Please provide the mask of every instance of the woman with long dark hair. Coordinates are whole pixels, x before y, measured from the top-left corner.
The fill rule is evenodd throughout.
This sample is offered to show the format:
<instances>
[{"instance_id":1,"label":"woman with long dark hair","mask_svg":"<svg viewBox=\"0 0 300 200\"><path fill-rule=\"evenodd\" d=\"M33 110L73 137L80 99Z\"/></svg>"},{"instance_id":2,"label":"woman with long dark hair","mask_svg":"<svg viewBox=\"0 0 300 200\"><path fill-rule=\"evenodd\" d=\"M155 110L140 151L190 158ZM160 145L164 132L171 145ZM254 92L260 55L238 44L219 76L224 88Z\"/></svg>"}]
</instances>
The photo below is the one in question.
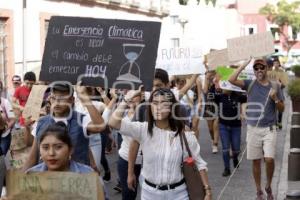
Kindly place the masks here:
<instances>
[{"instance_id":1,"label":"woman with long dark hair","mask_svg":"<svg viewBox=\"0 0 300 200\"><path fill-rule=\"evenodd\" d=\"M142 174L145 179L142 185L142 191L141 200L165 199L184 200L189 200L187 189L181 169L182 161L188 157L188 153L182 149L180 138L181 134L185 134L194 159L198 167L201 177L206 189L206 200L211 200L211 194L206 171L206 164L202 159L200 155L200 147L193 132L188 132L184 130L184 122L180 118L180 114L179 105L173 93L168 89L156 89L150 96L148 108L148 120L145 122L133 122L125 118L122 119L123 114L134 95L129 96L125 96L124 100L119 105L110 118L109 125L113 128L118 129L121 134L132 137L140 143L143 154L143 163Z\"/></svg>"}]
</instances>

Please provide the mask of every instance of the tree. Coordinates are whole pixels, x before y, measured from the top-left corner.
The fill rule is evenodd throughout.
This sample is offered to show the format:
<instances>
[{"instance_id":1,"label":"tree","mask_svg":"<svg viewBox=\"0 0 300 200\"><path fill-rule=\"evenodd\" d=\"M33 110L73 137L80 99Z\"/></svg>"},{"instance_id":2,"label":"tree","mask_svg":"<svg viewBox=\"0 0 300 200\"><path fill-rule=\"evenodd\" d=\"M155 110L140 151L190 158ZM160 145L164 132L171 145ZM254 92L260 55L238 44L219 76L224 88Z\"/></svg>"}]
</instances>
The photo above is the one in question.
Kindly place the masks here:
<instances>
[{"instance_id":1,"label":"tree","mask_svg":"<svg viewBox=\"0 0 300 200\"><path fill-rule=\"evenodd\" d=\"M299 13L300 5L300 1L295 1L291 3L289 3L285 0L280 0L276 5L270 4L269 3L260 9L259 13L266 16L267 18L270 22L278 25L278 31L279 35L283 37L284 41L283 40L283 45L287 50L288 54L291 49L297 42L296 40L297 36L298 35L296 34L300 32L300 11ZM291 39L285 29L290 26L292 28L293 36Z\"/></svg>"},{"instance_id":2,"label":"tree","mask_svg":"<svg viewBox=\"0 0 300 200\"><path fill-rule=\"evenodd\" d=\"M207 5L211 2L213 5L214 7L216 5L216 1L218 0L205 0L206 5ZM179 0L179 3L182 5L187 5L188 1L189 0ZM201 0L197 0L198 6Z\"/></svg>"}]
</instances>

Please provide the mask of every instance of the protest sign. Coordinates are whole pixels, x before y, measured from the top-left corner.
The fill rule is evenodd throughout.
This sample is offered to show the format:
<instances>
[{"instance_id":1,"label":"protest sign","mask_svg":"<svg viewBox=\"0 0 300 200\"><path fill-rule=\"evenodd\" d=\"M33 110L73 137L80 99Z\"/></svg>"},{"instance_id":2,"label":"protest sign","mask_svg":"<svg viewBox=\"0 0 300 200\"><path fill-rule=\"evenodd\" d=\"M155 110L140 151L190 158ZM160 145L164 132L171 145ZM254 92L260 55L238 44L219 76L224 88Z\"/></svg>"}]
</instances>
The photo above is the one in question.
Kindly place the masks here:
<instances>
[{"instance_id":1,"label":"protest sign","mask_svg":"<svg viewBox=\"0 0 300 200\"><path fill-rule=\"evenodd\" d=\"M201 49L197 48L187 47L178 47L176 48L162 48L158 50L157 62L156 63L156 68L160 68L165 70L167 71L169 75L177 75L198 74L203 74L205 71L205 67L203 63L204 59L204 56Z\"/></svg>"},{"instance_id":2,"label":"protest sign","mask_svg":"<svg viewBox=\"0 0 300 200\"><path fill-rule=\"evenodd\" d=\"M282 70L271 70L273 71L268 71L268 76L269 80L276 81L280 81L283 85L287 86L288 82L288 74Z\"/></svg>"},{"instance_id":3,"label":"protest sign","mask_svg":"<svg viewBox=\"0 0 300 200\"><path fill-rule=\"evenodd\" d=\"M220 80L226 81L229 80L230 76L233 74L236 69L228 67L219 67L216 69L216 73L220 76ZM250 70L246 69L242 71L239 76L238 79L244 80L247 79L251 79L251 80L255 78L255 74L254 74L253 70Z\"/></svg>"},{"instance_id":4,"label":"protest sign","mask_svg":"<svg viewBox=\"0 0 300 200\"><path fill-rule=\"evenodd\" d=\"M251 57L260 57L268 55L274 53L275 49L274 48L274 40L271 32L265 32L263 33L255 34L247 36L237 38L229 39L227 40L228 58L229 61L232 62L249 59Z\"/></svg>"},{"instance_id":5,"label":"protest sign","mask_svg":"<svg viewBox=\"0 0 300 200\"><path fill-rule=\"evenodd\" d=\"M102 187L100 187L100 183L98 175L95 173L83 174L68 172L49 172L35 173L25 174L21 172L17 171L13 171L9 170L7 174L7 193L8 197L12 200L77 200L104 200L104 197Z\"/></svg>"},{"instance_id":6,"label":"protest sign","mask_svg":"<svg viewBox=\"0 0 300 200\"><path fill-rule=\"evenodd\" d=\"M22 114L23 114L24 117L27 118L31 117L31 120L35 121L39 119L40 115L41 106L43 101L43 98L48 86L44 85L34 85L31 91L29 96Z\"/></svg>"},{"instance_id":7,"label":"protest sign","mask_svg":"<svg viewBox=\"0 0 300 200\"><path fill-rule=\"evenodd\" d=\"M220 80L219 83L220 88L224 90L227 90L239 92L245 92L245 90L243 90L239 87L232 84L228 81L224 81Z\"/></svg>"},{"instance_id":8,"label":"protest sign","mask_svg":"<svg viewBox=\"0 0 300 200\"><path fill-rule=\"evenodd\" d=\"M237 69L235 69L228 67L219 67L216 69L216 73L219 75L220 79L219 84L221 88L221 89L240 92L245 92L245 91L238 87L234 85L233 85L228 81L230 77L235 71ZM245 70L241 72L238 78L238 79L243 80L248 79L253 80L255 77L253 70L251 71L247 69L245 69Z\"/></svg>"},{"instance_id":9,"label":"protest sign","mask_svg":"<svg viewBox=\"0 0 300 200\"><path fill-rule=\"evenodd\" d=\"M26 161L28 160L31 147L25 147L25 148L17 150L10 150L8 154L7 153L7 158L9 162L9 168L16 169L22 169Z\"/></svg>"},{"instance_id":10,"label":"protest sign","mask_svg":"<svg viewBox=\"0 0 300 200\"><path fill-rule=\"evenodd\" d=\"M40 75L40 80L52 82L55 81L68 81L74 84L81 80L83 85L96 86L100 86L106 88L128 88L128 85L136 87L143 83L146 90L151 90L154 74L154 70L160 33L161 22L119 20L113 19L80 18L78 17L61 17L57 16L50 19Z\"/></svg>"},{"instance_id":11,"label":"protest sign","mask_svg":"<svg viewBox=\"0 0 300 200\"><path fill-rule=\"evenodd\" d=\"M25 138L25 134L24 129L26 128L20 128L18 129L14 128L13 130L12 128L11 135L11 139L10 150L17 150L24 149L26 147Z\"/></svg>"},{"instance_id":12,"label":"protest sign","mask_svg":"<svg viewBox=\"0 0 300 200\"><path fill-rule=\"evenodd\" d=\"M221 49L223 50L218 50L212 51L207 55L208 65L208 66L210 70L214 70L216 68L220 66L225 66L230 65L230 63L228 59L228 50L226 49Z\"/></svg>"}]
</instances>

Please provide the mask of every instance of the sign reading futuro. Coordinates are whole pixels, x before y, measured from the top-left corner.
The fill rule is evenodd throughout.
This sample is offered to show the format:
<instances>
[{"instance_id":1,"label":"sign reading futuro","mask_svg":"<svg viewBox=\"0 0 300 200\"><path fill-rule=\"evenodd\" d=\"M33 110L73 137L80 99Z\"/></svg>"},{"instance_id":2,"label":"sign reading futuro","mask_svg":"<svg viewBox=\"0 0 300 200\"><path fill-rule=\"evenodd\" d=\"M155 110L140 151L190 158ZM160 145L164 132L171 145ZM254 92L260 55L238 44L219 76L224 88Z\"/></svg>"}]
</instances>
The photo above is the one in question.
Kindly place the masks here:
<instances>
[{"instance_id":1,"label":"sign reading futuro","mask_svg":"<svg viewBox=\"0 0 300 200\"><path fill-rule=\"evenodd\" d=\"M49 82L58 81L68 81L74 84L81 80L83 85L94 86L122 88L126 88L134 86L136 89L139 85L143 84L147 90L151 90L158 45L161 25L159 22L139 21L104 19L69 17L60 17L56 16L51 18L48 31L40 76L40 80Z\"/></svg>"}]
</instances>

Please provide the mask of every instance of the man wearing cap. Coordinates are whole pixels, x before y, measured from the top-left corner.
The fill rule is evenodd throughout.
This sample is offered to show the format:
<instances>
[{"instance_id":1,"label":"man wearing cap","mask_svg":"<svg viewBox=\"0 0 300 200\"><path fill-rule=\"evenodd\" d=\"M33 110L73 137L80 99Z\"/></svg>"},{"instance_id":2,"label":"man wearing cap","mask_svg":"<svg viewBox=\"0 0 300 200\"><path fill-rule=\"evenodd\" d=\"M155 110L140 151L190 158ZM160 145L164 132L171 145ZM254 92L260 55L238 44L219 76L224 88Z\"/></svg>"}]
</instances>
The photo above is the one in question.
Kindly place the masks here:
<instances>
[{"instance_id":1,"label":"man wearing cap","mask_svg":"<svg viewBox=\"0 0 300 200\"><path fill-rule=\"evenodd\" d=\"M19 75L14 75L11 80L12 82L13 88L10 89L7 94L7 97L10 102L12 101L12 98L16 89L21 86L22 83L21 78Z\"/></svg>"},{"instance_id":2,"label":"man wearing cap","mask_svg":"<svg viewBox=\"0 0 300 200\"><path fill-rule=\"evenodd\" d=\"M108 120L110 110L105 110L101 117L101 115L92 103L90 99L87 94L86 88L82 86L76 86L78 96L81 102L86 108L88 111L89 115L85 115L77 112L73 110L74 100L73 93L74 93L72 85L71 85L66 82L61 82L55 83L55 82L50 86L51 92L50 96L51 110L51 114L43 117L38 120L36 128L32 133L35 137L28 159L23 168L25 171L29 168L33 166L38 163L38 144L40 137L46 128L51 124L61 121L67 125L74 149L72 156L72 160L86 164L90 165L89 154L89 140L88 138L90 134L99 133L105 129L105 125Z\"/></svg>"},{"instance_id":3,"label":"man wearing cap","mask_svg":"<svg viewBox=\"0 0 300 200\"><path fill-rule=\"evenodd\" d=\"M239 75L250 62L250 60L246 63L238 68L228 81L234 85L238 86L247 91L248 96L246 117L247 121L247 159L254 161L253 162L253 174L257 190L257 200L264 200L264 194L261 188L261 160L265 159L267 182L265 188L268 200L273 200L274 198L272 193L271 184L275 166L274 161L276 145L276 110L283 112L284 108L284 97L279 85L275 82L269 81L267 74L267 62L263 59L258 59L254 61L253 68L256 79L254 80L238 80Z\"/></svg>"}]
</instances>

